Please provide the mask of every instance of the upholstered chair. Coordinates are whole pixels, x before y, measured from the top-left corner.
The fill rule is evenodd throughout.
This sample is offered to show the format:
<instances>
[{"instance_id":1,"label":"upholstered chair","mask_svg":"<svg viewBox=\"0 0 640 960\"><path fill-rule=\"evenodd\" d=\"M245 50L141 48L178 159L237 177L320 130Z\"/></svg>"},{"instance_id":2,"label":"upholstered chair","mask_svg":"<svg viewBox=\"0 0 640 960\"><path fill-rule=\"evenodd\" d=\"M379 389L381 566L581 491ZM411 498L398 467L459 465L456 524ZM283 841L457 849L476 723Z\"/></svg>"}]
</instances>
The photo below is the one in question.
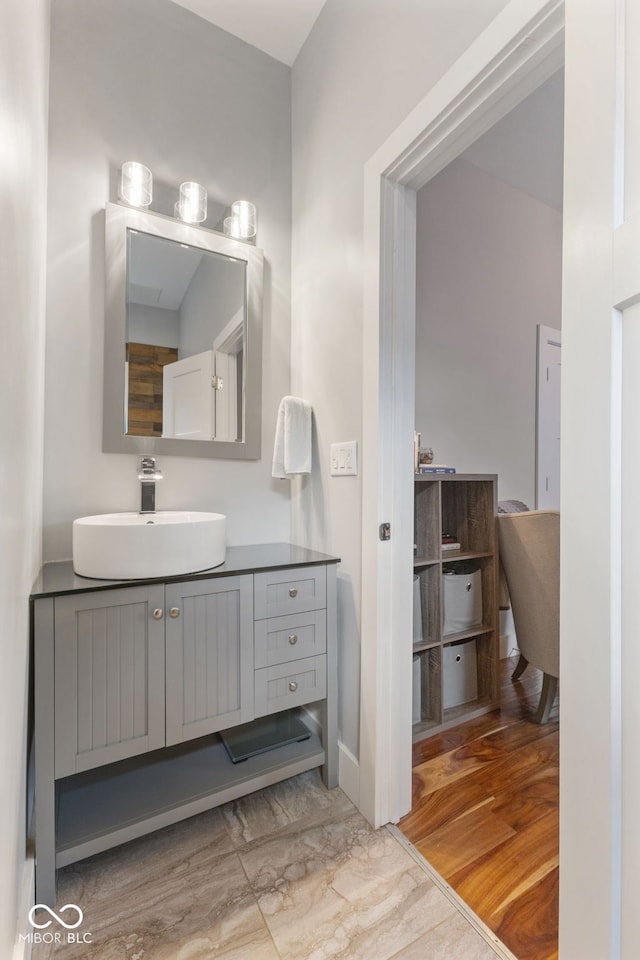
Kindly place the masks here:
<instances>
[{"instance_id":1,"label":"upholstered chair","mask_svg":"<svg viewBox=\"0 0 640 960\"><path fill-rule=\"evenodd\" d=\"M559 511L538 510L523 513L500 515L498 521L500 554L511 602L520 658L511 679L517 680L529 664L543 672L543 685L535 720L540 723L547 722L557 691L559 671Z\"/></svg>"}]
</instances>

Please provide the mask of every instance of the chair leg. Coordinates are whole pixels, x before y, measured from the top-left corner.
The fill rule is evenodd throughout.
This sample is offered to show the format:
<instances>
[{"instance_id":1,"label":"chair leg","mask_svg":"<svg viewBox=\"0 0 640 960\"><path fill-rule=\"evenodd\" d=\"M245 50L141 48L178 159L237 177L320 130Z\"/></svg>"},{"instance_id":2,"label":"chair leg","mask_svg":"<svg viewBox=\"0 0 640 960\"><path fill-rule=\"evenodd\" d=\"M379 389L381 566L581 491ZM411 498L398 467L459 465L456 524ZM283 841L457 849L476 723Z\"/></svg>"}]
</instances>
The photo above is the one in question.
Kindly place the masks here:
<instances>
[{"instance_id":1,"label":"chair leg","mask_svg":"<svg viewBox=\"0 0 640 960\"><path fill-rule=\"evenodd\" d=\"M556 678L544 673L542 689L539 704L534 718L535 722L542 724L547 722L556 696L558 681Z\"/></svg>"},{"instance_id":2,"label":"chair leg","mask_svg":"<svg viewBox=\"0 0 640 960\"><path fill-rule=\"evenodd\" d=\"M513 673L511 679L514 681L519 679L528 665L527 659L521 654L520 655L519 660Z\"/></svg>"}]
</instances>

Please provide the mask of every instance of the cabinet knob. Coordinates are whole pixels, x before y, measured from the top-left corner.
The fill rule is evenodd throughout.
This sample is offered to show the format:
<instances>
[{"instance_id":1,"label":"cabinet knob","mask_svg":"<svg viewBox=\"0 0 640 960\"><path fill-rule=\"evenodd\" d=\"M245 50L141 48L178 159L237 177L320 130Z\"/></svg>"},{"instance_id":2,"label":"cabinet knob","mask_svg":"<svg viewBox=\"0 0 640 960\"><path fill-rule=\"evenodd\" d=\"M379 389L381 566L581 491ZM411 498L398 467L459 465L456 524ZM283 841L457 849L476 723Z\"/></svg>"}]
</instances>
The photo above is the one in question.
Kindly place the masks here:
<instances>
[{"instance_id":1,"label":"cabinet knob","mask_svg":"<svg viewBox=\"0 0 640 960\"><path fill-rule=\"evenodd\" d=\"M291 635L288 637L289 644L294 645L296 644L298 640L298 636L295 634Z\"/></svg>"},{"instance_id":2,"label":"cabinet knob","mask_svg":"<svg viewBox=\"0 0 640 960\"><path fill-rule=\"evenodd\" d=\"M292 599L296 597L298 593L298 589L295 587L290 587L288 593L289 591L289 595Z\"/></svg>"},{"instance_id":3,"label":"cabinet knob","mask_svg":"<svg viewBox=\"0 0 640 960\"><path fill-rule=\"evenodd\" d=\"M162 620L164 611L160 608L155 608L152 613L152 617L156 620Z\"/></svg>"},{"instance_id":4,"label":"cabinet knob","mask_svg":"<svg viewBox=\"0 0 640 960\"><path fill-rule=\"evenodd\" d=\"M169 613L170 617L174 619L178 618L180 614L180 608L175 607L171 607Z\"/></svg>"},{"instance_id":5,"label":"cabinet knob","mask_svg":"<svg viewBox=\"0 0 640 960\"><path fill-rule=\"evenodd\" d=\"M292 693L296 691L298 687L298 683L295 681L290 681L288 685L289 689Z\"/></svg>"}]
</instances>

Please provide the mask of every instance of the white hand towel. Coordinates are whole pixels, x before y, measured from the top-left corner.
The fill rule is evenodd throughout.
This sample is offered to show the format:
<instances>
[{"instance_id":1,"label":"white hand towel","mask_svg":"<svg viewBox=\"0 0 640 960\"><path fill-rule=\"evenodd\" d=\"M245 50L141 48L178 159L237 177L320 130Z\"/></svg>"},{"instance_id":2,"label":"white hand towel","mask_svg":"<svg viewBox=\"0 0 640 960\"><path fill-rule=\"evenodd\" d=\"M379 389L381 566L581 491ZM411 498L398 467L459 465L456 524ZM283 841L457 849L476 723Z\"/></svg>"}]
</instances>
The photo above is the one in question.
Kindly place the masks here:
<instances>
[{"instance_id":1,"label":"white hand towel","mask_svg":"<svg viewBox=\"0 0 640 960\"><path fill-rule=\"evenodd\" d=\"M278 410L272 468L272 477L283 478L296 474L309 474L311 470L311 459L312 409L310 404L299 398L288 396L282 399Z\"/></svg>"}]
</instances>

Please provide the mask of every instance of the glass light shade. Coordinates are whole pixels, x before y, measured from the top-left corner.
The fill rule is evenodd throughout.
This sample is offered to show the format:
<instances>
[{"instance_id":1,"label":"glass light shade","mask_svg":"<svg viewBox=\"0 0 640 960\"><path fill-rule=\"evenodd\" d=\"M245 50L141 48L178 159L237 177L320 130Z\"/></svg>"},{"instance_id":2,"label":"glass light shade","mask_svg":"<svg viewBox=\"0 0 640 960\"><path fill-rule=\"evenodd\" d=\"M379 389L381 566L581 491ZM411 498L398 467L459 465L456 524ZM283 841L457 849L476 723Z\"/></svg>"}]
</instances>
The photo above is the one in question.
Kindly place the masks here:
<instances>
[{"instance_id":1,"label":"glass light shade","mask_svg":"<svg viewBox=\"0 0 640 960\"><path fill-rule=\"evenodd\" d=\"M256 208L254 204L245 200L238 200L233 203L231 208L232 216L237 218L239 222L240 236L243 240L255 237L256 233Z\"/></svg>"},{"instance_id":2,"label":"glass light shade","mask_svg":"<svg viewBox=\"0 0 640 960\"><path fill-rule=\"evenodd\" d=\"M194 182L183 182L180 187L180 194L178 203L179 217L182 220L189 223L200 223L207 219L207 192L203 186Z\"/></svg>"},{"instance_id":3,"label":"glass light shade","mask_svg":"<svg viewBox=\"0 0 640 960\"><path fill-rule=\"evenodd\" d=\"M233 238L242 239L243 235L241 231L241 224L239 218L235 216L231 216L224 219L223 228L225 235L233 237Z\"/></svg>"},{"instance_id":4,"label":"glass light shade","mask_svg":"<svg viewBox=\"0 0 640 960\"><path fill-rule=\"evenodd\" d=\"M131 206L138 207L148 207L152 200L152 187L153 181L152 174L149 168L139 162L127 161L122 165L121 172L120 190L119 195L121 200Z\"/></svg>"}]
</instances>

